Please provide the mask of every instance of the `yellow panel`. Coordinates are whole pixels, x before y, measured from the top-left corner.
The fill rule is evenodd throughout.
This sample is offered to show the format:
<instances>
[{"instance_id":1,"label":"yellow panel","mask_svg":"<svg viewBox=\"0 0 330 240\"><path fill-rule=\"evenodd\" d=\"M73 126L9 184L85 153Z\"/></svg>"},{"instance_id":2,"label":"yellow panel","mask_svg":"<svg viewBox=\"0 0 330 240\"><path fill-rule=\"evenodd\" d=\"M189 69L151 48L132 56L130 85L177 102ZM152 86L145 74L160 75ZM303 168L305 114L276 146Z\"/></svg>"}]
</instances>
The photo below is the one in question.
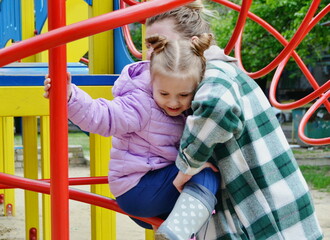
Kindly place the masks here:
<instances>
[{"instance_id":1,"label":"yellow panel","mask_svg":"<svg viewBox=\"0 0 330 240\"><path fill-rule=\"evenodd\" d=\"M0 104L0 116L28 116L47 115L49 114L48 105L48 101L42 97L43 93L43 87L0 87L0 102L5 104Z\"/></svg>"},{"instance_id":2,"label":"yellow panel","mask_svg":"<svg viewBox=\"0 0 330 240\"><path fill-rule=\"evenodd\" d=\"M141 40L143 44L142 45L142 60L146 60L147 58L147 49L145 44L144 44L146 36L146 28L145 24L142 24L142 38Z\"/></svg>"},{"instance_id":3,"label":"yellow panel","mask_svg":"<svg viewBox=\"0 0 330 240\"><path fill-rule=\"evenodd\" d=\"M113 48L113 31L111 30L90 37L89 48L89 68L91 74L111 74L114 70L114 62L113 57L114 53ZM92 214L92 240L116 240L116 217L115 212L93 206L91 207ZM108 174L103 171L108 169L110 142L106 143L100 136L96 136L91 135L91 176L97 176L104 172L103 176ZM90 17L95 17L113 10L113 1L93 0L93 7L89 7L89 13ZM107 193L106 186L102 186L102 189L96 186L91 189L94 193L103 195Z\"/></svg>"},{"instance_id":4,"label":"yellow panel","mask_svg":"<svg viewBox=\"0 0 330 240\"><path fill-rule=\"evenodd\" d=\"M146 229L145 232L145 239L148 240L154 240L155 237L154 232L155 231L151 230Z\"/></svg>"},{"instance_id":5,"label":"yellow panel","mask_svg":"<svg viewBox=\"0 0 330 240\"><path fill-rule=\"evenodd\" d=\"M88 19L88 5L85 1L79 0L67 0L66 2L67 8L66 6L67 12L67 23L68 25L74 23ZM67 49L67 61L70 62L79 62L80 58L84 56L84 55L88 50L88 38L84 38L79 40L69 43Z\"/></svg>"},{"instance_id":6,"label":"yellow panel","mask_svg":"<svg viewBox=\"0 0 330 240\"><path fill-rule=\"evenodd\" d=\"M110 157L111 139L110 137L103 137L99 135L94 134L90 134L90 160L91 176L106 176L108 173L108 165ZM91 209L91 214L92 240L116 240L116 228L115 226L116 216L115 212L103 208L92 206ZM92 185L91 191L98 194L106 196L111 197L109 187L106 183L101 185Z\"/></svg>"},{"instance_id":7,"label":"yellow panel","mask_svg":"<svg viewBox=\"0 0 330 240\"><path fill-rule=\"evenodd\" d=\"M49 100L43 97L43 87L39 86L35 86L31 87L30 86L26 87L0 87L0 102L6 104L0 104L0 116L40 116L49 115ZM111 90L111 86L84 86L80 87L94 98L101 97L108 99L112 97Z\"/></svg>"},{"instance_id":8,"label":"yellow panel","mask_svg":"<svg viewBox=\"0 0 330 240\"><path fill-rule=\"evenodd\" d=\"M66 0L66 23L67 25L88 19L88 5L85 1L81 0ZM67 44L67 62L78 62L83 55L88 51L88 37ZM41 58L37 61L44 62L48 62L48 51L41 52ZM43 33L48 31L48 21L47 19L41 32Z\"/></svg>"},{"instance_id":9,"label":"yellow panel","mask_svg":"<svg viewBox=\"0 0 330 240\"><path fill-rule=\"evenodd\" d=\"M50 177L50 123L49 121L50 117L48 116L42 116L40 119L40 132L41 154L41 174L42 174L41 178L45 179L49 179ZM43 194L42 198L43 210L43 214L42 212L43 218L42 217L43 230L43 240L51 240L51 213L50 196L45 194Z\"/></svg>"},{"instance_id":10,"label":"yellow panel","mask_svg":"<svg viewBox=\"0 0 330 240\"><path fill-rule=\"evenodd\" d=\"M32 179L38 179L38 161L37 138L37 117L23 117L22 121L23 125L23 148L24 170L24 177ZM30 191L25 191L25 217L26 223L25 221L26 231L26 239L29 239L29 230L32 228L36 228L38 237L40 232L39 229L39 212L38 193Z\"/></svg>"},{"instance_id":11,"label":"yellow panel","mask_svg":"<svg viewBox=\"0 0 330 240\"><path fill-rule=\"evenodd\" d=\"M113 31L112 30L97 34L90 37L89 48L89 54L90 64L89 62L90 73L95 74L110 74L114 72L114 62L113 55L114 57L113 40ZM89 8L89 13L90 17L93 17L113 11L113 1L95 0L93 2L93 6Z\"/></svg>"},{"instance_id":12,"label":"yellow panel","mask_svg":"<svg viewBox=\"0 0 330 240\"><path fill-rule=\"evenodd\" d=\"M3 146L4 141L3 136L3 119L5 118L1 117L0 118L0 172L4 172L4 158L3 154L4 150L4 144ZM1 213L3 209L4 211L4 206L2 203L0 206L0 211ZM2 189L0 189L0 194L4 194L4 190Z\"/></svg>"},{"instance_id":13,"label":"yellow panel","mask_svg":"<svg viewBox=\"0 0 330 240\"><path fill-rule=\"evenodd\" d=\"M15 173L14 147L14 121L12 117L6 117L4 118L3 119L3 136L4 142L3 146L4 146L3 152L4 160L4 172L10 174L14 175ZM5 215L15 215L15 198L14 189L8 189L6 190L5 191L5 206L8 206L9 203L12 207L11 212L9 212L5 211Z\"/></svg>"},{"instance_id":14,"label":"yellow panel","mask_svg":"<svg viewBox=\"0 0 330 240\"><path fill-rule=\"evenodd\" d=\"M21 2L21 6L22 26L22 38L23 40L28 39L34 37L35 33L34 34L35 28L34 9L34 0L22 0ZM36 62L36 55L32 56L30 56L24 59L21 60L24 62Z\"/></svg>"},{"instance_id":15,"label":"yellow panel","mask_svg":"<svg viewBox=\"0 0 330 240\"><path fill-rule=\"evenodd\" d=\"M112 90L112 86L80 86L78 87L85 91L93 98L100 98L100 97L108 99L113 99Z\"/></svg>"}]
</instances>

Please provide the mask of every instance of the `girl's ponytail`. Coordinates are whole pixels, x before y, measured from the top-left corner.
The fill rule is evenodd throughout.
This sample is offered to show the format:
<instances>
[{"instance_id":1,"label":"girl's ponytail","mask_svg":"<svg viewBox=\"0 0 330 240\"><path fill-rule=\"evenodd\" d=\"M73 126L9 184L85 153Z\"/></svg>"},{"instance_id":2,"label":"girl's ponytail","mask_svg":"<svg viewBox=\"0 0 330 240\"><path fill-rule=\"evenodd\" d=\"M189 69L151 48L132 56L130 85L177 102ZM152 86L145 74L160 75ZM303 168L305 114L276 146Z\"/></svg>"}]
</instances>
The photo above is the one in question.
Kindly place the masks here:
<instances>
[{"instance_id":1,"label":"girl's ponytail","mask_svg":"<svg viewBox=\"0 0 330 240\"><path fill-rule=\"evenodd\" d=\"M159 53L164 50L165 46L167 45L168 41L164 36L156 34L157 35L153 35L147 38L146 39L146 43L150 45L151 48L152 46L154 54L155 53Z\"/></svg>"},{"instance_id":2,"label":"girl's ponytail","mask_svg":"<svg viewBox=\"0 0 330 240\"><path fill-rule=\"evenodd\" d=\"M204 33L200 35L200 36L192 38L191 43L192 41L192 49L195 54L200 57L203 57L204 59L204 51L210 47L212 43L213 39L213 34L208 33Z\"/></svg>"}]
</instances>

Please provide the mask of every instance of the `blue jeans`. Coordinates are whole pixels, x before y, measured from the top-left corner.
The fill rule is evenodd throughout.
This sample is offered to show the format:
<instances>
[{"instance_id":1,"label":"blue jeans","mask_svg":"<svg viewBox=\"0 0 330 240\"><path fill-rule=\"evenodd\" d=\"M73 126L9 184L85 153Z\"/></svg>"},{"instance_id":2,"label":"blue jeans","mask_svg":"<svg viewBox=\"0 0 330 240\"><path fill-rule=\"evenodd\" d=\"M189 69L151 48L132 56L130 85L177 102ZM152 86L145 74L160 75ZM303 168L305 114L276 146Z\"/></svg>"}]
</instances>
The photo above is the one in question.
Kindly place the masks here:
<instances>
[{"instance_id":1,"label":"blue jeans","mask_svg":"<svg viewBox=\"0 0 330 240\"><path fill-rule=\"evenodd\" d=\"M173 164L158 170L148 172L145 176L143 176L138 184L132 189L120 196L116 198L118 204L125 212L131 215L141 217L158 217L165 220L173 208L180 194L174 186L173 182L178 172L178 168ZM190 182L202 185L215 195L220 185L220 174L212 171L209 167L202 171L191 178ZM132 218L135 222L143 228L152 229L151 225L142 221Z\"/></svg>"}]
</instances>

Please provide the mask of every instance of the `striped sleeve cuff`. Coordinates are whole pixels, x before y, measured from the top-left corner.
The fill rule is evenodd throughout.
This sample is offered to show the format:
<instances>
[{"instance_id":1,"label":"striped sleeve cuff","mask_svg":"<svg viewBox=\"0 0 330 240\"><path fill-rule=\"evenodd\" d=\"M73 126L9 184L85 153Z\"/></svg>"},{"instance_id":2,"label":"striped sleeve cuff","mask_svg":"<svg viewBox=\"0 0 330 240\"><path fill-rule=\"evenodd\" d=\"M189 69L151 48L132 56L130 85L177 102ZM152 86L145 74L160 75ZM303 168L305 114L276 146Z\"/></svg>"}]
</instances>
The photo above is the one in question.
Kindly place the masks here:
<instances>
[{"instance_id":1,"label":"striped sleeve cuff","mask_svg":"<svg viewBox=\"0 0 330 240\"><path fill-rule=\"evenodd\" d=\"M198 168L194 168L189 165L187 157L184 153L180 152L178 156L177 157L176 161L176 165L180 171L184 173L185 174L190 175L194 175L198 173L203 169L203 165Z\"/></svg>"}]
</instances>

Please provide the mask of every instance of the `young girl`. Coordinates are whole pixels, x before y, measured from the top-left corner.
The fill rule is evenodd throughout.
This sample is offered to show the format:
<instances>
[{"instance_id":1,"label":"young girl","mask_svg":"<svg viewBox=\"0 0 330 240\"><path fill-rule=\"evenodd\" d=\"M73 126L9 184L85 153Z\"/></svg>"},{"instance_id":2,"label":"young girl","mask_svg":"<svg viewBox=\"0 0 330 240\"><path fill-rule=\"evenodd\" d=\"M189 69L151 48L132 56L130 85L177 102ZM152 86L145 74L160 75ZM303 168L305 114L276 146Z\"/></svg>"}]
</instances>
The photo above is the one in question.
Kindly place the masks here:
<instances>
[{"instance_id":1,"label":"young girl","mask_svg":"<svg viewBox=\"0 0 330 240\"><path fill-rule=\"evenodd\" d=\"M192 103L193 114L187 117L186 125L180 145L179 154L176 164L180 171L173 184L182 192L172 212L156 233L156 239L186 240L193 234L198 232L200 228L206 221L199 221L192 225L192 216L202 215L204 220L208 217L207 204L201 204L205 193L201 191L191 191L191 179L198 175L207 162L213 162L218 168L221 175L222 185L217 195L216 213L212 217L205 234L201 235L201 239L318 239L322 239L322 232L316 216L312 199L306 183L286 139L267 99L256 83L232 63L232 59L224 55L222 50L214 44L204 54L208 62L204 78L198 87ZM157 33L164 35L171 39L190 39L204 32L210 32L209 25L204 18L204 7L201 1L196 1L190 4L148 19L146 23L146 36Z\"/></svg>"},{"instance_id":2,"label":"young girl","mask_svg":"<svg viewBox=\"0 0 330 240\"><path fill-rule=\"evenodd\" d=\"M187 112L190 108L191 102L198 84L202 79L205 68L205 60L203 53L210 45L213 39L211 34L203 34L190 40L169 41L165 38L158 35L149 36L146 40L146 44L153 50L149 67L149 61L136 62L125 67L114 85L113 90L114 99L110 101L102 98L94 100L86 93L73 84L69 83L68 112L69 119L83 130L105 136L113 136L109 172L109 181L111 192L115 196L120 207L129 214L142 217L161 217L165 219L172 209L179 194L172 182L178 171L174 163L178 152L178 148L185 122ZM209 169L207 169L193 179L197 182L202 181L209 176L212 180L208 186L214 194L218 188L219 176ZM50 78L45 80L45 97L48 97L50 88ZM136 220L142 227L151 228L149 224Z\"/></svg>"}]
</instances>

